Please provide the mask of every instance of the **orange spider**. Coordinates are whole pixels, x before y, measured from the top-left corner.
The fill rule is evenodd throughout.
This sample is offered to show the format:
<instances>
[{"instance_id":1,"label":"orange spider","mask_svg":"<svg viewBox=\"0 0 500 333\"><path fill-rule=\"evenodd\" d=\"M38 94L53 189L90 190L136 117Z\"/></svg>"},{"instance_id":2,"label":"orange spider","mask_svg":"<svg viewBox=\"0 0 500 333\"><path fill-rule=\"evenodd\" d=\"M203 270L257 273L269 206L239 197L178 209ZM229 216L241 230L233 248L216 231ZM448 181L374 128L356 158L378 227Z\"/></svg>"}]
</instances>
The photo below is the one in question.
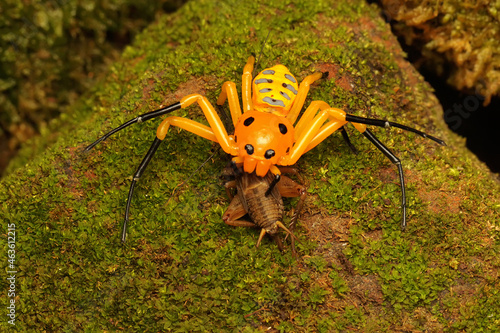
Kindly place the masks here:
<instances>
[{"instance_id":1,"label":"orange spider","mask_svg":"<svg viewBox=\"0 0 500 333\"><path fill-rule=\"evenodd\" d=\"M100 142L129 125L155 118L196 103L204 113L208 126L189 119L170 115L162 121L157 130L156 137L133 177L128 196L121 241L125 241L131 201L135 185L143 173L159 146L166 136L170 126L177 126L204 138L218 143L224 151L232 156L233 163L243 167L244 172L249 173L255 172L257 176L264 177L269 171L276 176L265 195L268 195L280 179L280 169L276 166L287 166L295 164L302 155L310 150L349 122L365 136L397 166L400 180L402 195L402 230L406 228L406 201L403 172L400 160L367 129L365 125L373 125L383 127L397 127L417 134L444 145L444 141L407 126L384 120L359 117L348 114L340 109L331 107L324 101L314 101L307 107L297 122L311 84L320 79L326 77L328 73L316 73L308 76L298 85L296 79L284 65L278 65L264 70L252 79L252 73L255 61L254 57L250 56L243 70L242 81L242 111L235 83L228 81L224 83L217 104L222 106L227 99L235 130L233 136L228 134L219 116L205 96L198 94L187 95L179 102L163 108L143 114L112 130L84 149L88 151ZM349 140L343 130L344 139Z\"/></svg>"}]
</instances>

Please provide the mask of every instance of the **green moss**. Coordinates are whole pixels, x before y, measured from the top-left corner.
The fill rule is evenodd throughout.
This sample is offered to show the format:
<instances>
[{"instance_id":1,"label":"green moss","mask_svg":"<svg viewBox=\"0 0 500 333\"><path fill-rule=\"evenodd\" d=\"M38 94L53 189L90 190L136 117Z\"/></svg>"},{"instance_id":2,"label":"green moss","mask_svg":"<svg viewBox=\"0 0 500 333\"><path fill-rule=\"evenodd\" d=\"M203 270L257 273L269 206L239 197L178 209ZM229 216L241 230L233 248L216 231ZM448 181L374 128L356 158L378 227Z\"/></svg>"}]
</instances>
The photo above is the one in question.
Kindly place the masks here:
<instances>
[{"instance_id":1,"label":"green moss","mask_svg":"<svg viewBox=\"0 0 500 333\"><path fill-rule=\"evenodd\" d=\"M60 121L55 144L1 181L0 192L2 233L7 234L7 223L16 223L16 294L17 328L22 330L73 331L77 330L188 331L261 331L270 328L281 331L346 331L448 330L495 327L500 316L491 303L498 299L499 235L498 185L479 162L465 151L463 143L447 132L439 117L441 111L428 86L405 61L397 43L373 8L361 2L291 1L285 3L273 0L264 3L236 1L220 4L210 1L189 2L173 15L159 17L158 22L146 29L111 68L108 76L75 105L75 113ZM398 180L395 167L362 136L349 127L349 133L360 154L352 154L339 135L334 135L302 158L298 164L310 193L297 228L299 259L295 261L288 249L282 254L267 237L257 250L258 230L228 227L220 219L228 204L219 176L228 159L219 150L199 172L196 168L211 155L212 144L189 133L172 129L138 184L132 206L127 245L120 245L119 235L131 177L152 142L159 121L150 121L127 128L84 155L80 151L97 137L134 116L174 102L189 93L202 92L214 102L225 79L240 84L242 68L248 55L264 48L259 68L282 62L300 79L317 70L330 71L329 78L313 85L308 101L319 99L358 115L386 118L417 127L447 140L449 147L437 147L433 142L396 130L373 129L374 134L401 158L407 178L409 212L408 231L401 233ZM201 112L194 107L175 113L204 122ZM293 200L285 204L290 218ZM262 46L269 30L269 42Z\"/></svg>"}]
</instances>

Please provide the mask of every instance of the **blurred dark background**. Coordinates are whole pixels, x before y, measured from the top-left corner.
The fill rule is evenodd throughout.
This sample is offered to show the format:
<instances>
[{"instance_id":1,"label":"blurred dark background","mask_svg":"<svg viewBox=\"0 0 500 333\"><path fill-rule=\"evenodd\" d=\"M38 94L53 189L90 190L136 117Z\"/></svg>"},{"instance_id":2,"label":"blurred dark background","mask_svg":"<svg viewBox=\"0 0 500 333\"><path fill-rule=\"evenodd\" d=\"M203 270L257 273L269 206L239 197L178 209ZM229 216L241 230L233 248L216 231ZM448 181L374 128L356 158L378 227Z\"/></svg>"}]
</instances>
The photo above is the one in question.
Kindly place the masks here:
<instances>
[{"instance_id":1,"label":"blurred dark background","mask_svg":"<svg viewBox=\"0 0 500 333\"><path fill-rule=\"evenodd\" d=\"M500 173L500 131L497 126L500 122L500 43L500 12L496 1L482 0L469 3L458 0L449 0L445 1L431 0L425 2L394 0L367 0L379 6L382 16L391 26L409 60L432 86L443 108L443 118L450 129L466 139L466 146L495 173Z\"/></svg>"},{"instance_id":2,"label":"blurred dark background","mask_svg":"<svg viewBox=\"0 0 500 333\"><path fill-rule=\"evenodd\" d=\"M157 15L174 11L183 4L184 0L139 1L135 0L85 1L69 0L34 1L3 0L0 11L0 177L4 172L6 167L23 143L47 128L48 122L62 113L105 72L107 67L118 57L124 47L129 44L137 33L154 21Z\"/></svg>"}]
</instances>

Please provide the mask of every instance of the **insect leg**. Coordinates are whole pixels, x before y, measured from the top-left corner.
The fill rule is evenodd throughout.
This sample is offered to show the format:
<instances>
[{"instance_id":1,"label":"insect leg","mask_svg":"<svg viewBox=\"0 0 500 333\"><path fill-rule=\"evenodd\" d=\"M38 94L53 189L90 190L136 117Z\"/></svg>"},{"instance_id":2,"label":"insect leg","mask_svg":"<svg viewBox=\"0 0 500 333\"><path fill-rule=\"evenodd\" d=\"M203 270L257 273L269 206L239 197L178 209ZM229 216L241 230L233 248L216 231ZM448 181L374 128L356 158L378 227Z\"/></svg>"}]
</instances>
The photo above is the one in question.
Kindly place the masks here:
<instances>
[{"instance_id":1,"label":"insect leg","mask_svg":"<svg viewBox=\"0 0 500 333\"><path fill-rule=\"evenodd\" d=\"M115 133L135 123L140 123L148 120L154 118L158 117L171 112L177 110L181 108L181 104L178 102L169 106L156 110L140 115L136 118L132 119L110 131L95 141L84 149L84 153L89 151L98 144L106 139Z\"/></svg>"},{"instance_id":2,"label":"insect leg","mask_svg":"<svg viewBox=\"0 0 500 333\"><path fill-rule=\"evenodd\" d=\"M223 219L224 223L232 226L241 227L256 227L257 225L250 221L242 220L240 219L247 214L247 210L245 208L238 195L233 197L233 198L229 206L223 215Z\"/></svg>"},{"instance_id":3,"label":"insect leg","mask_svg":"<svg viewBox=\"0 0 500 333\"><path fill-rule=\"evenodd\" d=\"M387 147L374 136L372 132L366 129L362 134L370 140L391 162L397 166L400 180L401 191L402 195L402 218L401 227L403 231L406 229L406 197L404 177L401 162Z\"/></svg>"},{"instance_id":4,"label":"insect leg","mask_svg":"<svg viewBox=\"0 0 500 333\"><path fill-rule=\"evenodd\" d=\"M287 176L283 176L281 181L278 185L278 189L281 196L286 197L300 197L296 207L289 226L291 238L291 244L292 252L295 256L295 238L292 233L295 228L297 221L299 215L303 207L307 194L306 187L296 182ZM291 167L284 167L280 168L283 173L295 174L300 178L296 169ZM288 237L288 233L285 239Z\"/></svg>"},{"instance_id":5,"label":"insect leg","mask_svg":"<svg viewBox=\"0 0 500 333\"><path fill-rule=\"evenodd\" d=\"M234 197L230 189L232 189L236 188L236 180L232 180L225 183L224 186L226 190L226 194L227 194L230 200L232 200Z\"/></svg>"},{"instance_id":6,"label":"insect leg","mask_svg":"<svg viewBox=\"0 0 500 333\"><path fill-rule=\"evenodd\" d=\"M293 232L286 228L282 222L278 221L276 223L278 227L284 230L287 234L287 236L290 235L292 242L291 247L293 256L297 259L297 254L295 248L295 241L298 240L294 234L293 233ZM282 248L281 239L280 241L278 237L279 243L278 241L278 246L280 246L280 244ZM282 251L281 247L280 250ZM277 235L276 235L276 236L280 237Z\"/></svg>"},{"instance_id":7,"label":"insect leg","mask_svg":"<svg viewBox=\"0 0 500 333\"><path fill-rule=\"evenodd\" d=\"M277 186L281 196L286 197L300 197L291 220L289 227L292 231L294 229L300 212L301 211L307 195L306 187L296 182L290 178L286 176L282 176L281 182ZM281 168L283 172L297 174L296 170L293 168Z\"/></svg>"},{"instance_id":8,"label":"insect leg","mask_svg":"<svg viewBox=\"0 0 500 333\"><path fill-rule=\"evenodd\" d=\"M282 252L284 251L284 247L279 234L275 234L277 235L271 236L277 245L278 249ZM296 253L295 248L292 248L292 254L295 258L296 257Z\"/></svg>"},{"instance_id":9,"label":"insect leg","mask_svg":"<svg viewBox=\"0 0 500 333\"><path fill-rule=\"evenodd\" d=\"M248 213L247 210L237 194L232 199L230 204L223 216L223 221L228 225L238 227L255 227L259 226L253 222L240 219ZM275 241L280 251L283 251L283 245L279 236L280 235L273 235L272 237ZM266 232L264 228L262 228L257 242L256 247L260 247L259 246ZM277 223L280 228L282 223L278 221ZM283 228L288 232L289 232L287 228Z\"/></svg>"}]
</instances>

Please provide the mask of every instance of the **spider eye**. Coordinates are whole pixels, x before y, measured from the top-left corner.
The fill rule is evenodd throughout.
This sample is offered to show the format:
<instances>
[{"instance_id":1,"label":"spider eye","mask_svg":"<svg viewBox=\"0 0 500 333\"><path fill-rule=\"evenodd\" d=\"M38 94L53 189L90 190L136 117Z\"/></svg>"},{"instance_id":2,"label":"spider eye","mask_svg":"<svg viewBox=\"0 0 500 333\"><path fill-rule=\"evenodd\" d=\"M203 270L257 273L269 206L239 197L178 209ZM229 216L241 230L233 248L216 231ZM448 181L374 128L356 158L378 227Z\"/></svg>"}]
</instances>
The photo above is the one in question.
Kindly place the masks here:
<instances>
[{"instance_id":1,"label":"spider eye","mask_svg":"<svg viewBox=\"0 0 500 333\"><path fill-rule=\"evenodd\" d=\"M245 125L243 126L248 126L252 124L254 121L255 120L254 117L250 117L246 119L245 119L243 124Z\"/></svg>"},{"instance_id":2,"label":"spider eye","mask_svg":"<svg viewBox=\"0 0 500 333\"><path fill-rule=\"evenodd\" d=\"M264 156L266 159L270 159L275 156L275 151L271 149L270 149L266 151Z\"/></svg>"},{"instance_id":3,"label":"spider eye","mask_svg":"<svg viewBox=\"0 0 500 333\"><path fill-rule=\"evenodd\" d=\"M282 135L283 133L283 135L287 133L288 130L287 129L286 125L285 125L281 123L279 125L279 129L281 133Z\"/></svg>"},{"instance_id":4,"label":"spider eye","mask_svg":"<svg viewBox=\"0 0 500 333\"><path fill-rule=\"evenodd\" d=\"M254 152L254 148L251 144L247 144L246 146L245 144L245 149L248 155L252 155ZM267 152L266 153L267 155Z\"/></svg>"}]
</instances>

